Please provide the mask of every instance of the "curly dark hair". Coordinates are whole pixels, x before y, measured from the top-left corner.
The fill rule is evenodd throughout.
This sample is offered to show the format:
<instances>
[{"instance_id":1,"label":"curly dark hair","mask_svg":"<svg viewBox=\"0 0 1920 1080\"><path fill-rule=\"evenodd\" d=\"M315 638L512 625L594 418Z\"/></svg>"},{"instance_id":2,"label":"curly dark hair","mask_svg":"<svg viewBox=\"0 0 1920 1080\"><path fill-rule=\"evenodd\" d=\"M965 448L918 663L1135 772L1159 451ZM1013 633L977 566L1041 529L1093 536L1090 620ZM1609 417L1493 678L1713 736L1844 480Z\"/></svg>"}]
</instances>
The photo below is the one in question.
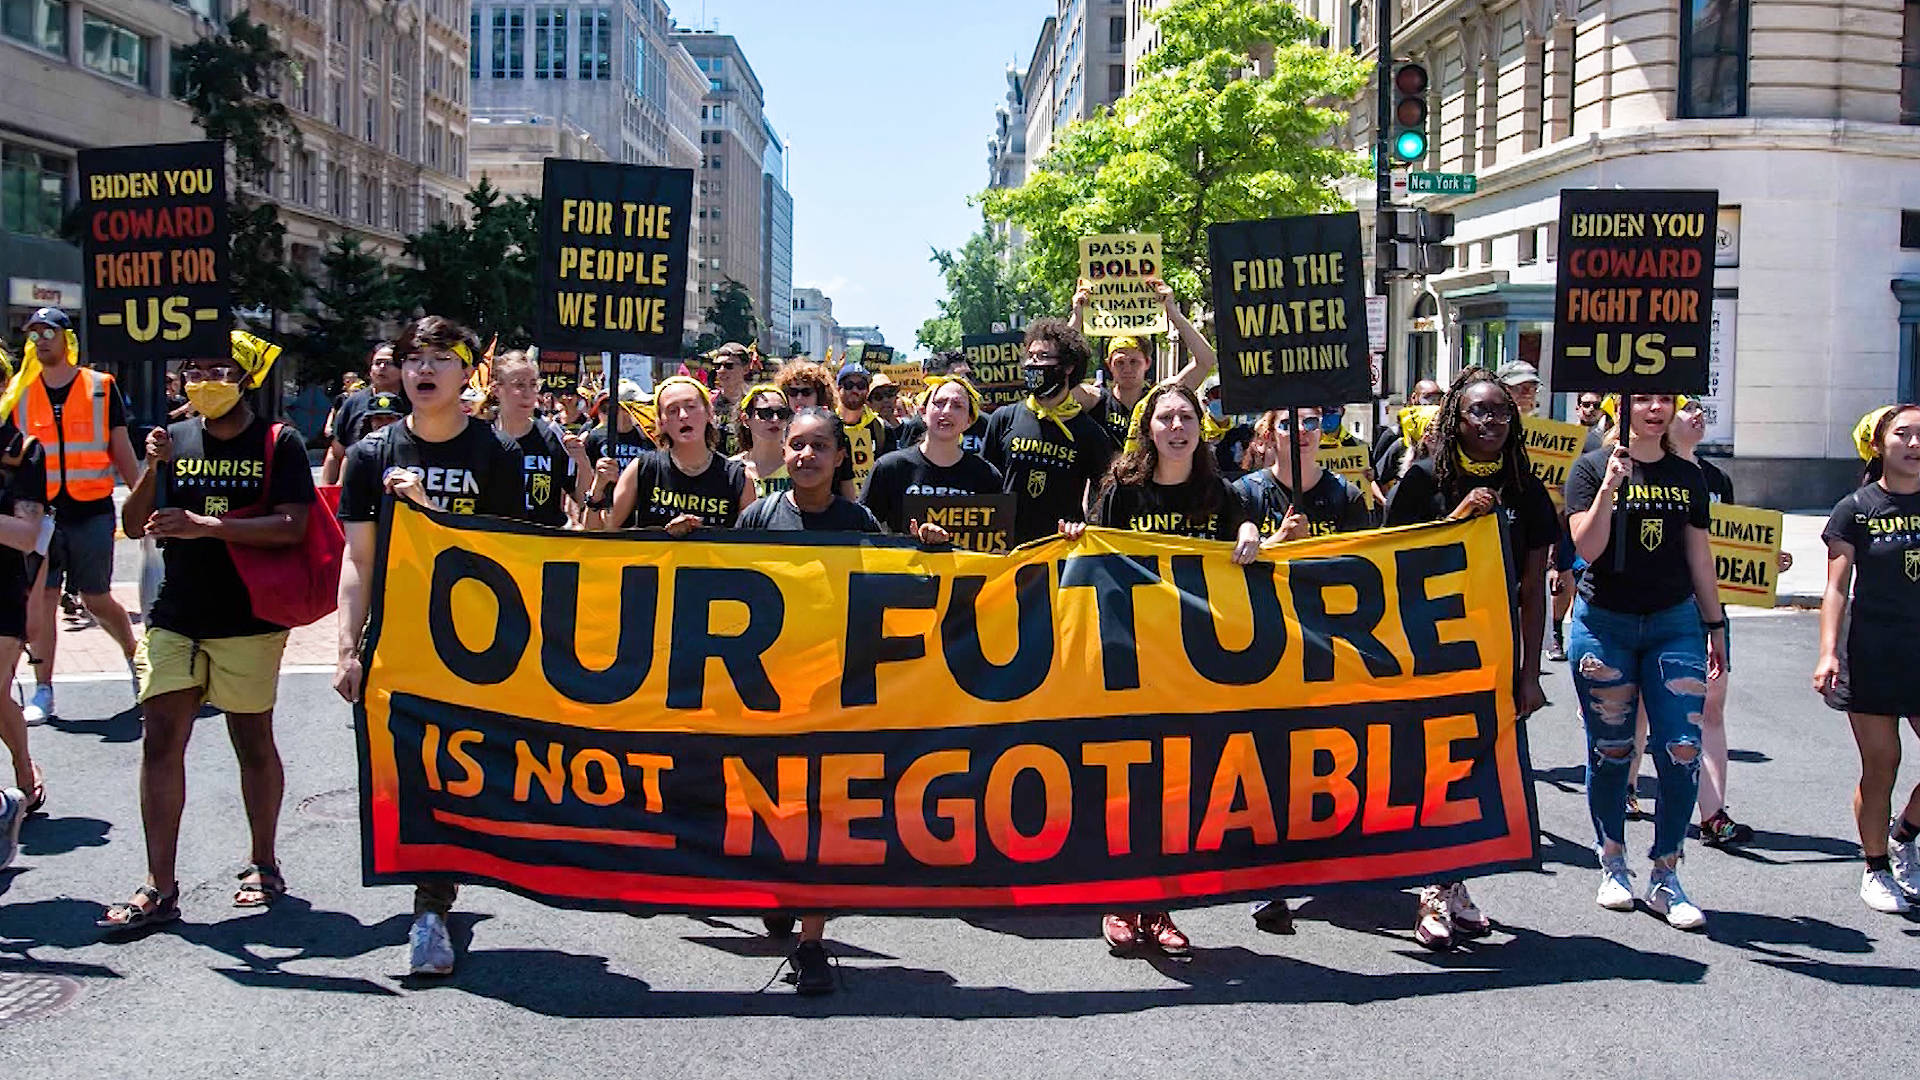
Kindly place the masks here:
<instances>
[{"instance_id":1,"label":"curly dark hair","mask_svg":"<svg viewBox=\"0 0 1920 1080\"><path fill-rule=\"evenodd\" d=\"M1086 376L1092 357L1091 348L1081 332L1064 319L1048 317L1036 320L1026 329L1025 342L1028 346L1043 341L1051 345L1060 355L1068 371L1070 386L1080 384Z\"/></svg>"},{"instance_id":2,"label":"curly dark hair","mask_svg":"<svg viewBox=\"0 0 1920 1080\"><path fill-rule=\"evenodd\" d=\"M923 365L925 373L931 375L943 375L951 372L955 365L966 361L965 353L958 349L947 349L934 352Z\"/></svg>"},{"instance_id":3,"label":"curly dark hair","mask_svg":"<svg viewBox=\"0 0 1920 1080\"><path fill-rule=\"evenodd\" d=\"M464 345L476 363L482 354L482 346L476 333L453 320L441 316L429 315L414 321L407 326L393 346L395 363L403 362L425 348L452 350L455 345Z\"/></svg>"},{"instance_id":4,"label":"curly dark hair","mask_svg":"<svg viewBox=\"0 0 1920 1080\"><path fill-rule=\"evenodd\" d=\"M1148 429L1160 400L1169 393L1184 397L1194 409L1196 420L1205 415L1205 408L1193 390L1176 381L1161 382L1151 388L1140 403L1141 428L1137 446L1114 459L1101 489L1102 498L1107 489L1117 485L1144 486L1153 482L1158 460L1158 451ZM1217 510L1221 501L1221 485L1212 449L1200 437L1196 428L1196 446L1191 473L1180 489L1181 510L1193 516L1210 515Z\"/></svg>"},{"instance_id":5,"label":"curly dark hair","mask_svg":"<svg viewBox=\"0 0 1920 1080\"><path fill-rule=\"evenodd\" d=\"M1520 506L1523 478L1533 475L1526 448L1523 419L1507 388L1491 370L1476 366L1463 370L1451 385L1422 441L1432 459L1435 481L1445 500L1451 503L1462 499L1474 488L1488 486L1465 473L1459 466L1458 430L1464 414L1466 392L1475 386L1489 384L1496 386L1509 412L1509 431L1501 452L1502 469L1496 478L1496 490L1508 506Z\"/></svg>"},{"instance_id":6,"label":"curly dark hair","mask_svg":"<svg viewBox=\"0 0 1920 1080\"><path fill-rule=\"evenodd\" d=\"M790 402L796 385L813 388L816 403L831 410L837 410L839 403L836 384L833 376L824 365L810 361L796 361L784 365L773 380Z\"/></svg>"}]
</instances>

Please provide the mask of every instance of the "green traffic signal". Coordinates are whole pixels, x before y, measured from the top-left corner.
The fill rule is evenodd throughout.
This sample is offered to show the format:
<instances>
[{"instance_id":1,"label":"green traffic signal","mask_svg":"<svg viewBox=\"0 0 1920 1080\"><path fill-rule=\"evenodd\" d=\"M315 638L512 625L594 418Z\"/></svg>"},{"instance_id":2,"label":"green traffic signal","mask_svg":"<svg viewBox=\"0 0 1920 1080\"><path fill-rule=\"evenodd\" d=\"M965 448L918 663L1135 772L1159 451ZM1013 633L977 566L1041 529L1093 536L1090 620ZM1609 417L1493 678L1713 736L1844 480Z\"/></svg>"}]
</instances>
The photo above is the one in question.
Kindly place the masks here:
<instances>
[{"instance_id":1,"label":"green traffic signal","mask_svg":"<svg viewBox=\"0 0 1920 1080\"><path fill-rule=\"evenodd\" d=\"M1402 130L1396 134L1392 149L1394 158L1406 162L1415 162L1425 157L1427 149L1427 140L1425 134L1418 130Z\"/></svg>"}]
</instances>

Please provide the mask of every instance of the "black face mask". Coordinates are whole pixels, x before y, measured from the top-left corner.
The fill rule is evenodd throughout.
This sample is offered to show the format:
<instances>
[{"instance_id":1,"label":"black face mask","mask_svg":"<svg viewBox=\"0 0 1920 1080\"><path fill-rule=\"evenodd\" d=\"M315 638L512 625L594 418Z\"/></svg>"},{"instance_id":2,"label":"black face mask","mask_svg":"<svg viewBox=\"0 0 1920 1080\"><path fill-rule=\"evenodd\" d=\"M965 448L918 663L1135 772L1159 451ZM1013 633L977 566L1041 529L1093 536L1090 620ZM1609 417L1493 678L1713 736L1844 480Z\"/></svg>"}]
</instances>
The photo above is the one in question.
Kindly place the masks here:
<instances>
[{"instance_id":1,"label":"black face mask","mask_svg":"<svg viewBox=\"0 0 1920 1080\"><path fill-rule=\"evenodd\" d=\"M1066 389L1068 379L1066 369L1061 364L1045 364L1041 365L1023 365L1022 373L1025 386L1029 393L1040 399L1045 399L1056 395Z\"/></svg>"}]
</instances>

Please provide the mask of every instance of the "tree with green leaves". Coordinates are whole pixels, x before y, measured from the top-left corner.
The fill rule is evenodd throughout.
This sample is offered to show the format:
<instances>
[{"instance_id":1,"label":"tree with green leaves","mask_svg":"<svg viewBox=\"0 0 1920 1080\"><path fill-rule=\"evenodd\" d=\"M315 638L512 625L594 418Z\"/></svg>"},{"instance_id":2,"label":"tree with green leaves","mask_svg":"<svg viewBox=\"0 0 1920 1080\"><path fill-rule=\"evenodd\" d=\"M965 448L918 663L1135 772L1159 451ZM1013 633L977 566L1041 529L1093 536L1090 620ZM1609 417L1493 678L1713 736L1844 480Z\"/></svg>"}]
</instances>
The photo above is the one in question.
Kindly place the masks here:
<instances>
[{"instance_id":1,"label":"tree with green leaves","mask_svg":"<svg viewBox=\"0 0 1920 1080\"><path fill-rule=\"evenodd\" d=\"M1365 169L1364 157L1338 148L1331 137L1347 118L1335 103L1350 100L1365 86L1369 66L1360 58L1318 46L1322 28L1283 0L1174 0L1146 14L1160 27L1161 45L1143 57L1141 82L1110 109L1065 127L1020 188L988 190L981 198L988 217L1024 229L1031 274L1048 289L1054 310L1065 310L1078 276L1078 240L1087 235L1126 232L1160 233L1167 280L1181 299L1210 301L1211 279L1206 228L1211 223L1330 211L1347 205L1335 185ZM1271 64L1271 74L1252 73Z\"/></svg>"},{"instance_id":2,"label":"tree with green leaves","mask_svg":"<svg viewBox=\"0 0 1920 1080\"><path fill-rule=\"evenodd\" d=\"M379 328L401 304L401 297L381 260L365 248L360 237L347 232L335 239L321 257L321 276L314 283L304 314L307 328L298 350L303 355L302 378L308 382L333 382L341 373L361 367Z\"/></svg>"},{"instance_id":3,"label":"tree with green leaves","mask_svg":"<svg viewBox=\"0 0 1920 1080\"><path fill-rule=\"evenodd\" d=\"M455 319L476 331L483 341L499 340L517 345L532 342L531 332L537 300L536 280L540 230L540 199L529 196L505 197L485 176L464 198L471 210L466 222L441 222L408 238L404 252L419 262L419 267L397 270L397 303L404 315L418 310Z\"/></svg>"},{"instance_id":4,"label":"tree with green leaves","mask_svg":"<svg viewBox=\"0 0 1920 1080\"><path fill-rule=\"evenodd\" d=\"M288 312L299 306L306 283L286 259L285 230L274 204L248 194L243 185L270 187L275 145L299 146L301 138L289 112L277 98L284 79L297 76L290 55L277 46L268 28L241 11L231 18L222 31L183 47L180 93L196 124L210 139L225 140L232 158L232 180L229 184L230 281L236 305Z\"/></svg>"},{"instance_id":5,"label":"tree with green leaves","mask_svg":"<svg viewBox=\"0 0 1920 1080\"><path fill-rule=\"evenodd\" d=\"M751 293L737 280L726 278L722 282L712 304L704 313L706 329L694 339L691 350L695 354L708 352L727 342L752 343L757 341L762 325L756 313Z\"/></svg>"},{"instance_id":6,"label":"tree with green leaves","mask_svg":"<svg viewBox=\"0 0 1920 1080\"><path fill-rule=\"evenodd\" d=\"M933 351L959 347L963 335L991 333L995 323L1017 324L1055 308L1048 291L1031 277L1027 254L1011 247L1004 232L986 223L956 251L933 249L930 259L941 271L947 295L939 301L939 316L924 323L916 335L919 345Z\"/></svg>"}]
</instances>

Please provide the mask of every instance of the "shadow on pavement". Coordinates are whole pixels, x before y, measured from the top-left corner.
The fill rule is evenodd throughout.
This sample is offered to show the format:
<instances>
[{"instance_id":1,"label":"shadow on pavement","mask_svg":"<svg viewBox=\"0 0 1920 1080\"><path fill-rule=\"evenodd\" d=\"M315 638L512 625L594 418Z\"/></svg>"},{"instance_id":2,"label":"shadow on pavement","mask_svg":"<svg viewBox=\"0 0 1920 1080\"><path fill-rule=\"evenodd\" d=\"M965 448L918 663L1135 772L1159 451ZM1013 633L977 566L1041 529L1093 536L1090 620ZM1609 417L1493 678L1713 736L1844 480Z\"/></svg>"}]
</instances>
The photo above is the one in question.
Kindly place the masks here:
<instances>
[{"instance_id":1,"label":"shadow on pavement","mask_svg":"<svg viewBox=\"0 0 1920 1080\"><path fill-rule=\"evenodd\" d=\"M1717 848L1721 853L1752 862L1770 865L1796 865L1858 862L1861 856L1858 843L1852 840L1812 835L1756 830L1752 839L1742 845ZM1767 852L1792 853L1808 853L1810 857L1794 858L1773 858Z\"/></svg>"},{"instance_id":2,"label":"shadow on pavement","mask_svg":"<svg viewBox=\"0 0 1920 1080\"><path fill-rule=\"evenodd\" d=\"M103 930L94 924L106 907L99 901L70 898L60 898L0 906L0 954L10 953L24 955L27 949L38 946L66 949L76 949L97 944L102 940Z\"/></svg>"},{"instance_id":3,"label":"shadow on pavement","mask_svg":"<svg viewBox=\"0 0 1920 1080\"><path fill-rule=\"evenodd\" d=\"M1031 940L1065 940L1098 938L1100 934L1100 916L1090 914L1062 915L1008 914L1004 915L979 915L963 917L962 921L975 928L989 932Z\"/></svg>"},{"instance_id":4,"label":"shadow on pavement","mask_svg":"<svg viewBox=\"0 0 1920 1080\"><path fill-rule=\"evenodd\" d=\"M1872 941L1864 932L1807 916L1789 918L1745 912L1712 910L1705 931L1708 938L1718 943L1786 959L1799 960L1797 955L1767 946L1793 946L1814 948L1826 952L1848 954L1868 954L1873 952Z\"/></svg>"},{"instance_id":5,"label":"shadow on pavement","mask_svg":"<svg viewBox=\"0 0 1920 1080\"><path fill-rule=\"evenodd\" d=\"M287 964L310 959L350 959L382 949L393 949L396 957L403 957L411 915L399 913L370 926L345 913L317 909L300 897L284 897L265 910L249 914L238 913L214 922L179 921L167 929L178 938L225 954L244 966L245 974L223 969L221 973L245 984L303 989L329 989L328 982L362 983L366 980L332 980L291 974L282 970ZM470 939L472 924L485 916L456 916L449 921L449 930L461 947ZM295 950L291 955L265 957L256 949ZM263 973L275 978L262 980L255 977ZM366 983L383 993L377 984Z\"/></svg>"},{"instance_id":6,"label":"shadow on pavement","mask_svg":"<svg viewBox=\"0 0 1920 1080\"><path fill-rule=\"evenodd\" d=\"M47 728L69 734L93 737L106 744L121 744L137 742L141 736L141 725L139 708L135 704L105 719L79 719L57 716L47 722Z\"/></svg>"},{"instance_id":7,"label":"shadow on pavement","mask_svg":"<svg viewBox=\"0 0 1920 1080\"><path fill-rule=\"evenodd\" d=\"M22 853L31 856L50 856L64 854L83 848L100 847L107 845L112 823L92 817L57 817L35 816L22 831L20 842Z\"/></svg>"},{"instance_id":8,"label":"shadow on pavement","mask_svg":"<svg viewBox=\"0 0 1920 1080\"><path fill-rule=\"evenodd\" d=\"M1920 970L1912 967L1885 967L1834 963L1794 957L1777 959L1761 959L1754 962L1774 969L1804 975L1833 985L1920 989Z\"/></svg>"}]
</instances>

